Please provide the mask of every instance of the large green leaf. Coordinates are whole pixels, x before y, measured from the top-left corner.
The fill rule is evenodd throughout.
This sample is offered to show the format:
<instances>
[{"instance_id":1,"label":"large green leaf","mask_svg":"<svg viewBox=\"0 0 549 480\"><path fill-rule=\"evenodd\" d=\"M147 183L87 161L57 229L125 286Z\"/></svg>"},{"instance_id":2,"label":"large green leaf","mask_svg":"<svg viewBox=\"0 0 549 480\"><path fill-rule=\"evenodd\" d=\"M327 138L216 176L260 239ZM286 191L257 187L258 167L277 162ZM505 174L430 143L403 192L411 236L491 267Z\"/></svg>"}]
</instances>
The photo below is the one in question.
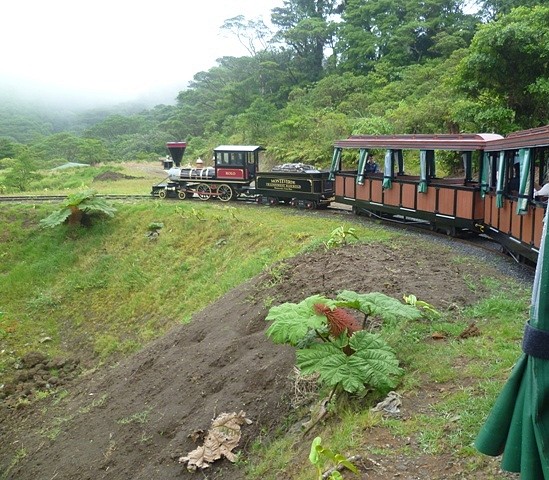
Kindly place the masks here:
<instances>
[{"instance_id":1,"label":"large green leaf","mask_svg":"<svg viewBox=\"0 0 549 480\"><path fill-rule=\"evenodd\" d=\"M330 343L317 343L306 349L297 350L297 365L304 374L319 373L322 381L332 387L339 384L347 391L352 393L362 391L365 387L365 376L362 368L357 368L354 364L353 356L347 356L341 349Z\"/></svg>"},{"instance_id":2,"label":"large green leaf","mask_svg":"<svg viewBox=\"0 0 549 480\"><path fill-rule=\"evenodd\" d=\"M97 192L91 189L76 192L68 195L66 200L64 201L64 205L68 207L73 206L80 206L81 203L94 197Z\"/></svg>"},{"instance_id":3,"label":"large green leaf","mask_svg":"<svg viewBox=\"0 0 549 480\"><path fill-rule=\"evenodd\" d=\"M365 294L360 294L353 291L344 290L338 294L339 306L349 306L358 309L368 315L378 316L387 321L393 321L398 319L409 320L416 320L422 316L420 310L413 306L404 304L396 299L378 292L373 292Z\"/></svg>"},{"instance_id":4,"label":"large green leaf","mask_svg":"<svg viewBox=\"0 0 549 480\"><path fill-rule=\"evenodd\" d=\"M93 199L88 199L79 204L78 207L81 210L87 213L101 213L106 215L112 218L117 209L110 205L102 198L91 198Z\"/></svg>"},{"instance_id":5,"label":"large green leaf","mask_svg":"<svg viewBox=\"0 0 549 480\"><path fill-rule=\"evenodd\" d=\"M317 314L313 306L317 303L321 303L331 307L335 306L335 302L319 295L308 297L308 298L297 304L293 303L285 303L271 308L265 320L273 322L266 333L275 343L288 343L295 346L313 329L322 329L326 322L326 316Z\"/></svg>"},{"instance_id":6,"label":"large green leaf","mask_svg":"<svg viewBox=\"0 0 549 480\"><path fill-rule=\"evenodd\" d=\"M378 388L394 387L393 377L401 375L403 371L398 365L398 360L394 352L386 342L378 335L369 333L365 331L355 332L348 343L355 352L352 356L361 360L356 363L357 368L361 368L364 374L366 383Z\"/></svg>"},{"instance_id":7,"label":"large green leaf","mask_svg":"<svg viewBox=\"0 0 549 480\"><path fill-rule=\"evenodd\" d=\"M48 227L52 228L56 226L60 225L67 220L71 213L70 208L62 208L62 209L52 212L49 216L45 218L40 221L40 224L43 228Z\"/></svg>"},{"instance_id":8,"label":"large green leaf","mask_svg":"<svg viewBox=\"0 0 549 480\"><path fill-rule=\"evenodd\" d=\"M350 338L349 345L355 352L351 355L347 355L339 346L332 343L317 343L305 349L297 350L297 365L304 374L318 373L322 381L331 387L340 384L344 390L353 393L361 391L368 385L376 389L383 389L394 385L393 377L401 374L402 370L398 366L398 361L393 351L380 336L364 331L358 331Z\"/></svg>"}]
</instances>

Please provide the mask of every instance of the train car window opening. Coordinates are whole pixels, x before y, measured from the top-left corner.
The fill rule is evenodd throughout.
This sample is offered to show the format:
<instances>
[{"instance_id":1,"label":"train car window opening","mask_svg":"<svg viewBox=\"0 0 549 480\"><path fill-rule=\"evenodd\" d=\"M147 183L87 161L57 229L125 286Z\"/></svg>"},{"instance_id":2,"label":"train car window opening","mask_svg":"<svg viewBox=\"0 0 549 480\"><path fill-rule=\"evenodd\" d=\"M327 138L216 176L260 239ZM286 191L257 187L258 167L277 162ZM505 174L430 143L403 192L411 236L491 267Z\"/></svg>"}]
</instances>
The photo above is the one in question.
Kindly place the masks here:
<instances>
[{"instance_id":1,"label":"train car window opening","mask_svg":"<svg viewBox=\"0 0 549 480\"><path fill-rule=\"evenodd\" d=\"M495 152L491 152L490 155L490 173L489 177L490 181L490 189L491 191L495 191L497 184L498 161L499 155Z\"/></svg>"},{"instance_id":2,"label":"train car window opening","mask_svg":"<svg viewBox=\"0 0 549 480\"><path fill-rule=\"evenodd\" d=\"M468 151L466 152L461 152L462 159L464 172L464 177L465 175L464 181L465 183L473 181L472 180L472 152Z\"/></svg>"},{"instance_id":3,"label":"train car window opening","mask_svg":"<svg viewBox=\"0 0 549 480\"><path fill-rule=\"evenodd\" d=\"M404 168L404 160L403 153L402 149L400 149L395 151L397 167L398 168L397 172L397 176L401 176L405 175Z\"/></svg>"}]
</instances>

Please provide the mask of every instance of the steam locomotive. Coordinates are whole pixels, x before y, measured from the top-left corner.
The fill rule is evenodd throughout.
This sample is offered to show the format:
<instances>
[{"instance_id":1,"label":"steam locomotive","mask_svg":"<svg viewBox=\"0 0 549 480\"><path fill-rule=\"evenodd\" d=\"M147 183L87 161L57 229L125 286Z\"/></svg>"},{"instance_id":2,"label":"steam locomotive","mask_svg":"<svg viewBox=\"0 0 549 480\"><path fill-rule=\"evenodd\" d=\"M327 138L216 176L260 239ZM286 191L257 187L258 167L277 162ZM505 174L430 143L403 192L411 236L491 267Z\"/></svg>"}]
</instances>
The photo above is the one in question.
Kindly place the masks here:
<instances>
[{"instance_id":1,"label":"steam locomotive","mask_svg":"<svg viewBox=\"0 0 549 480\"><path fill-rule=\"evenodd\" d=\"M487 235L499 242L506 251L521 262L536 262L541 241L542 228L547 206L547 198L539 188L549 181L549 126L512 133L506 137L494 134L384 135L359 135L336 141L330 169L324 172L304 164L287 164L264 173L258 169L264 148L257 146L241 146L221 145L214 150L214 167L182 167L181 162L186 146L185 142L167 143L172 157L164 165L169 181L153 186L152 194L161 197L171 196L183 199L194 196L204 200L214 198L226 202L240 198L251 198L262 204L273 205L287 203L300 208L327 208L332 201L350 206L355 213L403 222L416 222L450 235L466 233ZM438 175L439 161L454 156L462 161L460 175L442 177ZM368 157L381 154L383 161L379 173L368 169ZM419 166L419 175L408 175L404 164L412 161Z\"/></svg>"},{"instance_id":2,"label":"steam locomotive","mask_svg":"<svg viewBox=\"0 0 549 480\"><path fill-rule=\"evenodd\" d=\"M262 146L232 145L222 145L214 149L214 166L180 166L187 144L186 142L169 142L167 147L171 155L164 163L164 168L168 173L167 182L153 185L152 195L162 198L169 196L184 199L196 196L202 200L217 199L225 203L240 198L251 198L261 204L274 205L281 203L287 203L298 208L315 209L328 207L334 198L334 182L328 179L329 173L301 163L287 164L276 167L270 172L261 172L259 167L265 150Z\"/></svg>"}]
</instances>

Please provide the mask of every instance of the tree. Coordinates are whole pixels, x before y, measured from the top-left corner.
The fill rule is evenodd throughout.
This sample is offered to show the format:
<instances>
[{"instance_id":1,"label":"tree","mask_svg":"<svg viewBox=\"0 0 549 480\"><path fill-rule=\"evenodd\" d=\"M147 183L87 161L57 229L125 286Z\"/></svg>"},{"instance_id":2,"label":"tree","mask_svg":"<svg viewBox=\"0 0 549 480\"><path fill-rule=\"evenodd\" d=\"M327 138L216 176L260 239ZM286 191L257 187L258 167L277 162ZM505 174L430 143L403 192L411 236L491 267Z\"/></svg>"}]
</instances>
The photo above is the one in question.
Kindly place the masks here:
<instances>
[{"instance_id":1,"label":"tree","mask_svg":"<svg viewBox=\"0 0 549 480\"><path fill-rule=\"evenodd\" d=\"M226 20L221 28L233 34L248 52L252 56L257 55L260 50L264 50L267 48L269 39L271 33L265 24L261 19L255 20L246 20L244 16L240 15Z\"/></svg>"},{"instance_id":2,"label":"tree","mask_svg":"<svg viewBox=\"0 0 549 480\"><path fill-rule=\"evenodd\" d=\"M463 3L459 0L432 0L428 2L381 0L375 1L347 0L342 16L343 20L338 31L338 40L336 48L342 69L349 71L367 73L373 70L377 61L384 60L394 67L406 66L433 58L448 57L454 49L466 47L472 38L478 19L463 12Z\"/></svg>"},{"instance_id":3,"label":"tree","mask_svg":"<svg viewBox=\"0 0 549 480\"><path fill-rule=\"evenodd\" d=\"M102 141L98 139L88 138L83 138L68 132L61 132L41 139L40 141L34 143L31 148L36 158L40 158L44 165L55 163L70 162L74 162L90 164L95 164L109 159L110 156Z\"/></svg>"},{"instance_id":4,"label":"tree","mask_svg":"<svg viewBox=\"0 0 549 480\"><path fill-rule=\"evenodd\" d=\"M2 163L6 168L6 172L3 176L2 190L11 191L17 191L22 192L27 190L31 181L37 180L42 177L38 172L38 162L31 148L27 147L18 148L17 158L5 158Z\"/></svg>"},{"instance_id":5,"label":"tree","mask_svg":"<svg viewBox=\"0 0 549 480\"><path fill-rule=\"evenodd\" d=\"M265 144L274 125L277 119L277 111L275 106L261 98L257 98L245 112L228 122L225 129L229 135L233 135L233 142L241 144L250 144L261 145Z\"/></svg>"},{"instance_id":6,"label":"tree","mask_svg":"<svg viewBox=\"0 0 549 480\"><path fill-rule=\"evenodd\" d=\"M459 87L468 94L471 101L486 105L486 99L490 99L489 106L493 109L496 119L506 109L514 112L516 125L522 128L535 127L549 123L549 6L537 6L532 8L520 7L513 10L508 14L500 17L495 21L482 26L474 37L468 54L461 63L457 80Z\"/></svg>"},{"instance_id":7,"label":"tree","mask_svg":"<svg viewBox=\"0 0 549 480\"><path fill-rule=\"evenodd\" d=\"M0 160L4 158L13 158L16 156L17 144L8 138L4 138L0 137Z\"/></svg>"},{"instance_id":8,"label":"tree","mask_svg":"<svg viewBox=\"0 0 549 480\"><path fill-rule=\"evenodd\" d=\"M477 0L476 4L479 6L479 14L487 21L495 20L498 16L510 13L512 9L520 6L527 7L533 7L537 5L547 5L547 0Z\"/></svg>"},{"instance_id":9,"label":"tree","mask_svg":"<svg viewBox=\"0 0 549 480\"><path fill-rule=\"evenodd\" d=\"M284 0L283 6L272 9L271 22L279 28L275 38L290 48L293 58L295 78L302 82L317 81L323 76L324 48L332 42L335 32L335 23L329 18L336 13L337 5L337 0Z\"/></svg>"}]
</instances>

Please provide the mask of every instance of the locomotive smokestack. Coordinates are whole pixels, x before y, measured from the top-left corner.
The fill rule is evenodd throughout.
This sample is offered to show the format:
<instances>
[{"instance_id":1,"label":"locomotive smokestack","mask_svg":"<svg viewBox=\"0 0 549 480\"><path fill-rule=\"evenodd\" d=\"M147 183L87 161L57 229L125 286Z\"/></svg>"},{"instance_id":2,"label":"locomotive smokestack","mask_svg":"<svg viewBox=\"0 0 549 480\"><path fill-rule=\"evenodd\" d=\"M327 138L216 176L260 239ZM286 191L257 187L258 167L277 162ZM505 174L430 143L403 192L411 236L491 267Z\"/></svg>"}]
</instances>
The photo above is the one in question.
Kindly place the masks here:
<instances>
[{"instance_id":1,"label":"locomotive smokestack","mask_svg":"<svg viewBox=\"0 0 549 480\"><path fill-rule=\"evenodd\" d=\"M167 147L170 153L176 167L180 167L181 161L183 157L187 144L186 142L168 142Z\"/></svg>"}]
</instances>

